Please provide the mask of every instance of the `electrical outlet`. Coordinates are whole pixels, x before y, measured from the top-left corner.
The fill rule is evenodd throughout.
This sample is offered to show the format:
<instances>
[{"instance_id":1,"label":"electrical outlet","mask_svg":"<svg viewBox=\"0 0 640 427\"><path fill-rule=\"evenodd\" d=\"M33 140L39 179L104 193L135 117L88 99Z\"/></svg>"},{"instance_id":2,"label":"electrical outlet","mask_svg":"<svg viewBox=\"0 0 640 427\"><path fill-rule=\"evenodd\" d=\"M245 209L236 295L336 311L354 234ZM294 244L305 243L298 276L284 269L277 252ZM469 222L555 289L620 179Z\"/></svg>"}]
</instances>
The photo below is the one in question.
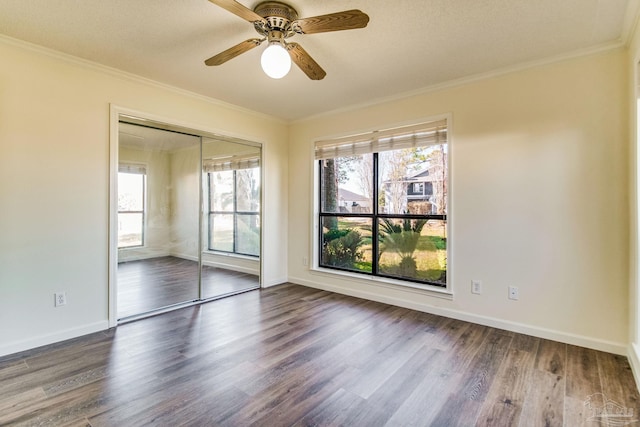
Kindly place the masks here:
<instances>
[{"instance_id":1,"label":"electrical outlet","mask_svg":"<svg viewBox=\"0 0 640 427\"><path fill-rule=\"evenodd\" d=\"M509 286L508 289L508 298L512 300L518 300L519 298L519 292L518 287L513 286Z\"/></svg>"},{"instance_id":2,"label":"electrical outlet","mask_svg":"<svg viewBox=\"0 0 640 427\"><path fill-rule=\"evenodd\" d=\"M308 266L308 259L307 257L303 257L302 260L303 267L304 266Z\"/></svg>"},{"instance_id":3,"label":"electrical outlet","mask_svg":"<svg viewBox=\"0 0 640 427\"><path fill-rule=\"evenodd\" d=\"M472 280L471 283L471 292L475 294L481 294L482 292L482 282L478 280Z\"/></svg>"},{"instance_id":4,"label":"electrical outlet","mask_svg":"<svg viewBox=\"0 0 640 427\"><path fill-rule=\"evenodd\" d=\"M54 293L54 306L56 307L63 306L67 304L67 301L66 292L58 292Z\"/></svg>"}]
</instances>

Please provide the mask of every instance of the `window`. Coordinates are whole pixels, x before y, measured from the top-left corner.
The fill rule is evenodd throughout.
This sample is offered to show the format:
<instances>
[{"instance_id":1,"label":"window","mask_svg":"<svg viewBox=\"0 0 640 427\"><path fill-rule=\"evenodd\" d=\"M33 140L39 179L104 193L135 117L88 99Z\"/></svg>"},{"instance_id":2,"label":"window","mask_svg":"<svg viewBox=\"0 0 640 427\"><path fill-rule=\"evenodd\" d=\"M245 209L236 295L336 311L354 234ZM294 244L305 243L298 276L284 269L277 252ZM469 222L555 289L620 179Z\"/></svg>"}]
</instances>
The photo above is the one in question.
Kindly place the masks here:
<instances>
[{"instance_id":1,"label":"window","mask_svg":"<svg viewBox=\"0 0 640 427\"><path fill-rule=\"evenodd\" d=\"M409 127L392 129L361 135L316 143L316 157L319 167L319 208L318 265L322 267L446 287L447 257L447 211L448 171L447 128L446 119ZM358 209L353 209L353 203L357 203Z\"/></svg>"},{"instance_id":2,"label":"window","mask_svg":"<svg viewBox=\"0 0 640 427\"><path fill-rule=\"evenodd\" d=\"M146 168L144 165L122 164L119 166L118 181L118 248L140 247L144 245L144 228L145 218Z\"/></svg>"},{"instance_id":3,"label":"window","mask_svg":"<svg viewBox=\"0 0 640 427\"><path fill-rule=\"evenodd\" d=\"M424 183L420 182L421 183L415 183L411 184L411 189L409 193L411 195L422 195L424 191Z\"/></svg>"},{"instance_id":4,"label":"window","mask_svg":"<svg viewBox=\"0 0 640 427\"><path fill-rule=\"evenodd\" d=\"M205 172L207 172L208 190L208 221L209 229L208 250L226 252L252 256L259 256L260 248L260 174L259 161L257 157L249 159L222 162L210 161L205 161Z\"/></svg>"}]
</instances>

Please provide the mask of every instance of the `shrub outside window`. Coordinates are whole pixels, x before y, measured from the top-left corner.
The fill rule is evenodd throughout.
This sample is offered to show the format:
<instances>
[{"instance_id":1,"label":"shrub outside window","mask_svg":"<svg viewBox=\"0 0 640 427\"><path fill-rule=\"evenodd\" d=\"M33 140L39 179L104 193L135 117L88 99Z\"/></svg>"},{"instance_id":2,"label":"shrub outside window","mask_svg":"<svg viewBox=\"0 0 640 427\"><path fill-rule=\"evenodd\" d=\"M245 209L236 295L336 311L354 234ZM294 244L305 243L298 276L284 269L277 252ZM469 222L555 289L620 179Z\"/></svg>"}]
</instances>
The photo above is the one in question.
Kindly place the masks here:
<instances>
[{"instance_id":1,"label":"shrub outside window","mask_svg":"<svg viewBox=\"0 0 640 427\"><path fill-rule=\"evenodd\" d=\"M405 128L398 128L355 137L316 143L316 158L319 163L319 266L328 268L396 279L442 287L446 287L447 269L447 234L448 160L446 119Z\"/></svg>"}]
</instances>

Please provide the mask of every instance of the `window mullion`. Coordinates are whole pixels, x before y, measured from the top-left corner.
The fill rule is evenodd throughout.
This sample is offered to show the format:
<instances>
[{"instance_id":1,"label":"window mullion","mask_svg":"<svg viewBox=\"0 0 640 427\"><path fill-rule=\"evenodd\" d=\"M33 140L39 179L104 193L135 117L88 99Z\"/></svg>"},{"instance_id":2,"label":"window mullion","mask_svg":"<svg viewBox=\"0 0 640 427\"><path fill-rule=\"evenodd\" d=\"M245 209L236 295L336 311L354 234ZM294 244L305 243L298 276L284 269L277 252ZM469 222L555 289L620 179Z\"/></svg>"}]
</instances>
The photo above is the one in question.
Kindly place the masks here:
<instances>
[{"instance_id":1,"label":"window mullion","mask_svg":"<svg viewBox=\"0 0 640 427\"><path fill-rule=\"evenodd\" d=\"M372 244L372 275L378 275L379 251L379 237L378 222L377 218L379 206L378 207L379 200L378 193L379 189L378 180L378 153L373 153L372 172L373 176L372 183L373 188L372 193L372 234L371 238Z\"/></svg>"},{"instance_id":2,"label":"window mullion","mask_svg":"<svg viewBox=\"0 0 640 427\"><path fill-rule=\"evenodd\" d=\"M318 162L319 166L318 171L318 178L320 183L320 187L318 193L318 211L322 213L323 211L322 198L322 194L324 190L323 171L323 164L324 160L319 160ZM319 253L318 265L322 264L323 242L323 226L322 215L319 215L318 232L318 255Z\"/></svg>"}]
</instances>

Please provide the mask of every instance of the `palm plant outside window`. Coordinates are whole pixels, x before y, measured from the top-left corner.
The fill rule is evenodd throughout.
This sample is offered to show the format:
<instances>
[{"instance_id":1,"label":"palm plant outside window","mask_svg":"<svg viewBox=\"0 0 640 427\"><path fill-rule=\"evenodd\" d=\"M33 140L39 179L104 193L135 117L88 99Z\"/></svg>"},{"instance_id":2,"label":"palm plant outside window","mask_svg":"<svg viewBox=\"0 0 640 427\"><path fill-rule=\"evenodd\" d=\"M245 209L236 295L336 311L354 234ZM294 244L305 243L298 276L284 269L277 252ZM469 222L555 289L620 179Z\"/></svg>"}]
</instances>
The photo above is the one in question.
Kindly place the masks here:
<instances>
[{"instance_id":1,"label":"palm plant outside window","mask_svg":"<svg viewBox=\"0 0 640 427\"><path fill-rule=\"evenodd\" d=\"M319 254L318 265L322 267L445 287L447 274L447 221L448 175L447 124L445 119L409 127L392 129L335 140L316 142L316 157L319 163Z\"/></svg>"}]
</instances>

